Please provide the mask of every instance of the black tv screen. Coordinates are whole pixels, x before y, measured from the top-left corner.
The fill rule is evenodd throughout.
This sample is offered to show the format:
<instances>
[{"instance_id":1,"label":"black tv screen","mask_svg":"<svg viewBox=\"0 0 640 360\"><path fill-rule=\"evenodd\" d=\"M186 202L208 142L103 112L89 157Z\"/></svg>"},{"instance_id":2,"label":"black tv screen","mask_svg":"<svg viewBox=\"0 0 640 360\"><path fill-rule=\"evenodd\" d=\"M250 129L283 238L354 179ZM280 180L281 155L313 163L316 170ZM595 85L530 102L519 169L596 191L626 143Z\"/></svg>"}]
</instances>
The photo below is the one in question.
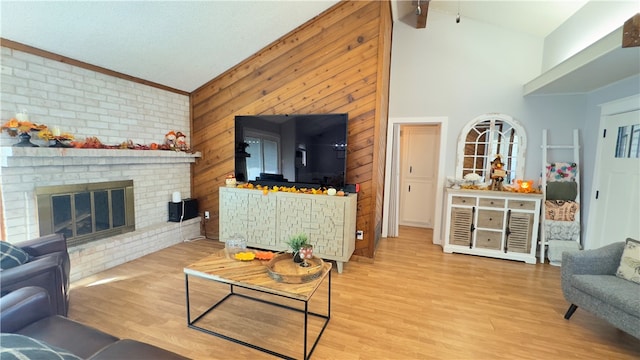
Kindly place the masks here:
<instances>
[{"instance_id":1,"label":"black tv screen","mask_svg":"<svg viewBox=\"0 0 640 360\"><path fill-rule=\"evenodd\" d=\"M345 181L348 114L312 114L310 115L244 115L235 117L235 139L236 143L235 160L235 174L237 181L266 185L309 187L334 187L339 190L344 187Z\"/></svg>"}]
</instances>

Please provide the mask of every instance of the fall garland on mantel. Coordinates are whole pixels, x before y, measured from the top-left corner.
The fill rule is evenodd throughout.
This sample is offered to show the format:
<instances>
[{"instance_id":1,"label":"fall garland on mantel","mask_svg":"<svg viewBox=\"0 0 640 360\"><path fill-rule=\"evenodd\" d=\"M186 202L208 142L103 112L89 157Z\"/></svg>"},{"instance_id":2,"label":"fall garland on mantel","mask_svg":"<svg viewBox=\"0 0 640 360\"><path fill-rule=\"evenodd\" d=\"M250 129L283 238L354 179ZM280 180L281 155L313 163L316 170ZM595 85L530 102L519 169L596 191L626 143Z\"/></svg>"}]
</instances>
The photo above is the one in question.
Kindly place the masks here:
<instances>
[{"instance_id":1,"label":"fall garland on mantel","mask_svg":"<svg viewBox=\"0 0 640 360\"><path fill-rule=\"evenodd\" d=\"M96 137L87 137L84 141L76 140L73 134L67 133L61 133L58 128L54 128L50 129L47 125L33 123L27 120L20 121L14 117L2 125L1 130L6 130L11 137L15 137L21 134L28 134L34 132L38 132L38 137L46 141L55 141L58 147L93 149L120 149L143 150L168 150L190 152L190 149L186 142L186 136L180 131L170 131L165 135L164 143L139 144L135 144L132 140L128 140L116 145L108 145L104 144Z\"/></svg>"}]
</instances>

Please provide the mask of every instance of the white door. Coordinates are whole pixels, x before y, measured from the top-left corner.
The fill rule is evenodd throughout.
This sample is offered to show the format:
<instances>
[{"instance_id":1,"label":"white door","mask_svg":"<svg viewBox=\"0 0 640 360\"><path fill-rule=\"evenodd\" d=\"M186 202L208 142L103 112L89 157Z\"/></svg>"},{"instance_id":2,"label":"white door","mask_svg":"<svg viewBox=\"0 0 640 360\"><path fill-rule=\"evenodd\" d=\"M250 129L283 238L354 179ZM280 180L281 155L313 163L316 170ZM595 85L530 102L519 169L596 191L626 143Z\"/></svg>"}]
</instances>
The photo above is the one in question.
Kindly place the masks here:
<instances>
[{"instance_id":1,"label":"white door","mask_svg":"<svg viewBox=\"0 0 640 360\"><path fill-rule=\"evenodd\" d=\"M401 127L400 142L401 142L400 187L399 224L420 227L433 228L434 224L435 202L436 187L437 181L439 141L439 127L431 125L420 125L412 126L406 125Z\"/></svg>"},{"instance_id":2,"label":"white door","mask_svg":"<svg viewBox=\"0 0 640 360\"><path fill-rule=\"evenodd\" d=\"M636 110L620 114L610 115L603 118L605 129L601 135L597 162L595 183L596 197L591 208L594 214L588 217L593 220L588 225L593 235L588 241L588 248L597 248L615 242L624 241L628 236L640 240L640 111Z\"/></svg>"}]
</instances>

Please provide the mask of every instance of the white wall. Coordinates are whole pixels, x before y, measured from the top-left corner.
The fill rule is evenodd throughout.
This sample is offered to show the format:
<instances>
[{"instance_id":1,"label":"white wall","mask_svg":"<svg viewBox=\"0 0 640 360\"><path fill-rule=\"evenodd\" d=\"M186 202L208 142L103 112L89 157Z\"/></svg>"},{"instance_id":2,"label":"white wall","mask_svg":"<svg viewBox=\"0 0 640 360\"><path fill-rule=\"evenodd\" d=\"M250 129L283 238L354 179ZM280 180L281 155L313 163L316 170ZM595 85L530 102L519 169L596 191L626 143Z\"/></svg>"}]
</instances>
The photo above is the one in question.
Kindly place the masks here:
<instances>
[{"instance_id":1,"label":"white wall","mask_svg":"<svg viewBox=\"0 0 640 360\"><path fill-rule=\"evenodd\" d=\"M525 177L539 182L542 165L541 156L542 129L549 129L549 142L553 144L571 144L572 129L578 128L581 134L583 167L582 172L582 218L587 219L592 180L600 110L598 104L611 100L632 95L639 92L640 80L638 76L624 80L588 94L553 95L523 97L522 85L539 75L542 58L543 40L524 34L506 32L502 29L465 18L457 25L449 16L430 10L428 27L424 29L415 29L401 22L394 22L390 93L390 118L442 116L448 118L446 155L445 176L455 175L456 144L459 133L464 124L483 113L498 112L511 115L522 123L526 131L528 143L525 171ZM583 223L584 231L588 224Z\"/></svg>"},{"instance_id":2,"label":"white wall","mask_svg":"<svg viewBox=\"0 0 640 360\"><path fill-rule=\"evenodd\" d=\"M542 72L546 71L557 65L623 25L627 20L640 11L640 2L636 0L612 1L591 0L587 3L563 24L545 38L542 68Z\"/></svg>"},{"instance_id":3,"label":"white wall","mask_svg":"<svg viewBox=\"0 0 640 360\"><path fill-rule=\"evenodd\" d=\"M161 143L169 130L182 131L190 139L189 106L189 97L70 65L65 63L2 47L1 58L2 62L0 112L2 123L14 116L19 109L27 109L32 122L60 128L61 132L69 132L82 141L87 137L98 137L104 144L113 145L119 144L130 139L135 143L148 144L152 142ZM0 146L10 146L17 141L9 136L3 131L0 137Z\"/></svg>"},{"instance_id":4,"label":"white wall","mask_svg":"<svg viewBox=\"0 0 640 360\"><path fill-rule=\"evenodd\" d=\"M390 94L390 117L444 116L449 119L447 141L445 176L454 175L457 139L462 126L480 114L495 112L511 115L523 124L528 138L528 153L524 174L526 178L538 180L541 166L540 146L542 128L554 128L560 133L569 132L579 125L583 116L585 101L582 96L574 96L524 99L522 93L522 85L538 75L542 54L542 39L521 33L508 32L503 29L464 18L458 25L449 16L430 10L428 28L416 29L400 22L394 24Z\"/></svg>"}]
</instances>

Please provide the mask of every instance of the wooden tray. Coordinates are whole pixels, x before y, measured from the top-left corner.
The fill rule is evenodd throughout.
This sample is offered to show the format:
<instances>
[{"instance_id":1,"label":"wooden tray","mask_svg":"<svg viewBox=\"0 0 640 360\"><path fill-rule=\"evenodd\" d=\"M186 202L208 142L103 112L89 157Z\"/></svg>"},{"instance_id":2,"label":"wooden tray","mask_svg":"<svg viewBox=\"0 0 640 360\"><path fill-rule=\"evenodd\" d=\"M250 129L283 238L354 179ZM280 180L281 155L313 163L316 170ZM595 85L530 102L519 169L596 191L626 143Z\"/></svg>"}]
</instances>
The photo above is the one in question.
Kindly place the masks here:
<instances>
[{"instance_id":1,"label":"wooden tray","mask_svg":"<svg viewBox=\"0 0 640 360\"><path fill-rule=\"evenodd\" d=\"M305 283L316 279L320 277L324 267L324 261L320 258L314 257L311 259L307 259L308 267L304 267L297 263L293 262L293 254L289 253L282 254L278 254L266 264L269 276L273 279L279 282L295 284Z\"/></svg>"}]
</instances>

